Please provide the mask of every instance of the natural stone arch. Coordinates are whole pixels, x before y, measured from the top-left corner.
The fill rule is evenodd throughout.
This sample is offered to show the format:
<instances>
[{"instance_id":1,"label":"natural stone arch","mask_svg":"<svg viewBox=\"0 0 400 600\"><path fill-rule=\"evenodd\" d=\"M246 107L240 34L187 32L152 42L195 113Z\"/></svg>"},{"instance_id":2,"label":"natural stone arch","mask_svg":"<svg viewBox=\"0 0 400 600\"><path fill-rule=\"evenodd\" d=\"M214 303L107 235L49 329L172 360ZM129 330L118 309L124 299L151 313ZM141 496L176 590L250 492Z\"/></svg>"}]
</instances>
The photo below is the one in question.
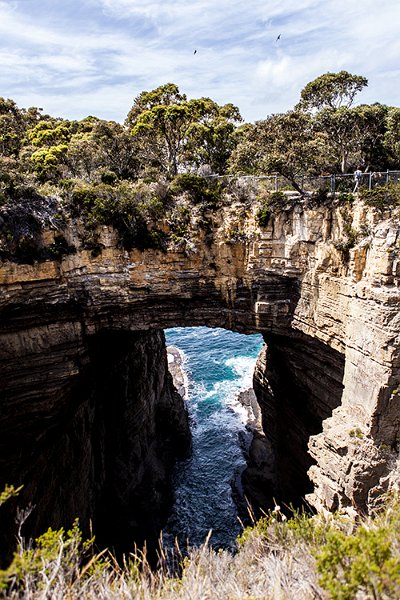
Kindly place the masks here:
<instances>
[{"instance_id":1,"label":"natural stone arch","mask_svg":"<svg viewBox=\"0 0 400 600\"><path fill-rule=\"evenodd\" d=\"M147 251L124 252L118 248L114 232L104 228L100 240L105 250L96 258L84 249L59 261L30 265L2 264L0 269L2 334L3 431L7 429L16 408L18 427L33 416L40 422L42 402L56 405L68 396L63 394L90 362L88 343L103 331L144 331L182 325L220 326L247 333L261 332L267 340L271 359L268 367L258 370L259 387L268 391L267 375L271 380L274 395L263 399L267 416L270 410L277 463L284 466L279 448L282 431L276 432L280 409L284 404L292 411L291 401L280 392L286 374L280 367L283 356L293 384L315 396L315 385L306 384L300 366L315 357L315 364L335 371L330 398L326 401L326 378L322 378L317 396L325 407L317 419L325 419L323 431L311 440L310 450L316 464L310 470L315 489L311 497L314 506L332 508L353 506L363 510L390 482L391 461L395 459L400 418L396 403L400 378L398 352L399 321L398 262L390 250L398 237L398 226L389 219L380 223L374 212L357 203L352 212L353 226L358 227L367 221L374 232L367 245L352 248L348 263L337 249L343 235L344 221L340 208L325 207L305 209L300 205L275 215L265 230L258 230L250 213L243 226L247 238L239 243L226 243L224 226L232 217L235 207L217 215L212 243L206 242L199 231L196 253ZM16 432L11 428L9 436L3 439L3 457ZM21 417L25 403L35 410L30 416ZM389 450L382 453L382 442ZM303 438L300 444L306 454Z\"/></svg>"}]
</instances>

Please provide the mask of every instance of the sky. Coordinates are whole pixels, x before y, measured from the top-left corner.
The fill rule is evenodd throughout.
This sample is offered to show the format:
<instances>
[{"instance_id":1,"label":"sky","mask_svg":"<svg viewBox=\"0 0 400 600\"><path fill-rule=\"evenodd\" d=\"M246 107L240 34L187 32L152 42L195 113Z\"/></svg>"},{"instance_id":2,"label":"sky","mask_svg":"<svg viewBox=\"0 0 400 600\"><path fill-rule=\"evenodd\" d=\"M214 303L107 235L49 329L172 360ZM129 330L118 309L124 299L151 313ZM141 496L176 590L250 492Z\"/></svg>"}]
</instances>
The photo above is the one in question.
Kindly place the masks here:
<instances>
[{"instance_id":1,"label":"sky","mask_svg":"<svg viewBox=\"0 0 400 600\"><path fill-rule=\"evenodd\" d=\"M74 119L94 115L101 118L123 122L136 96L168 82L174 83L190 98L210 97L221 105L230 102L238 106L244 119L252 123L273 113L286 112L298 101L301 89L310 81L323 73L344 70L369 78L369 85L357 98L358 103L378 102L400 106L400 0L230 0L54 0L0 0L0 96L14 99L20 107L38 106L51 115Z\"/></svg>"}]
</instances>

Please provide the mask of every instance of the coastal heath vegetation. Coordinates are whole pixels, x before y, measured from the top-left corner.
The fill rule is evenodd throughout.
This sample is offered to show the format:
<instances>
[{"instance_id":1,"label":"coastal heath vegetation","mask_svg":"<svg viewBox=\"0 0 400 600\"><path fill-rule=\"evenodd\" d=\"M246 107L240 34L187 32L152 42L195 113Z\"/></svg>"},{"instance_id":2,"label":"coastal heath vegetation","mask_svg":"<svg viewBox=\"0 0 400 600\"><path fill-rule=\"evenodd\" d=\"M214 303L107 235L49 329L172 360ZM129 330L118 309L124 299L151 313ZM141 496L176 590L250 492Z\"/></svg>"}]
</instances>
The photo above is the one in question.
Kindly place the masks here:
<instances>
[{"instance_id":1,"label":"coastal heath vegetation","mask_svg":"<svg viewBox=\"0 0 400 600\"><path fill-rule=\"evenodd\" d=\"M289 187L302 193L304 178L350 171L361 165L364 170L379 172L400 168L400 108L377 103L354 105L357 95L368 83L365 77L342 71L320 75L300 91L299 102L286 113L270 115L254 124L243 122L239 109L231 103L220 105L210 98L188 99L176 84L168 83L150 91L143 91L135 98L123 124L90 116L77 121L46 115L40 107L19 108L12 99L0 98L0 258L20 262L54 259L75 251L74 246L66 241L68 224L73 220L81 225L82 244L97 255L103 250L98 240L98 227L104 225L114 227L118 233L120 246L127 250L153 248L163 251L171 245L190 252L192 232L202 228L209 232L213 212L222 204L231 202L246 195L245 186L237 182L239 176L276 175ZM396 191L379 186L371 194L363 193L364 201L378 208L388 207L398 203ZM53 249L42 248L41 233L45 228L54 229L57 240ZM267 223L269 207L277 204L270 189L263 205L264 214L259 224ZM329 194L324 190L313 190L316 202L325 202ZM182 208L191 214L190 222L182 223ZM257 203L257 193L252 193L247 200Z\"/></svg>"},{"instance_id":2,"label":"coastal heath vegetation","mask_svg":"<svg viewBox=\"0 0 400 600\"><path fill-rule=\"evenodd\" d=\"M147 560L145 550L135 549L118 562L109 551L96 549L95 538L84 540L76 520L68 531L50 529L34 541L26 542L20 535L12 563L0 573L0 597L18 599L118 599L167 599L178 598L196 600L209 599L309 599L314 598L338 600L369 599L389 600L400 597L400 504L398 496L387 497L385 506L372 517L360 519L344 514L323 514L311 515L277 506L252 525L244 529L237 541L237 551L215 550L209 547L207 538L201 547L182 551L178 547L170 554L160 545L158 564L152 568ZM0 496L0 504L18 495L19 489L9 486Z\"/></svg>"}]
</instances>

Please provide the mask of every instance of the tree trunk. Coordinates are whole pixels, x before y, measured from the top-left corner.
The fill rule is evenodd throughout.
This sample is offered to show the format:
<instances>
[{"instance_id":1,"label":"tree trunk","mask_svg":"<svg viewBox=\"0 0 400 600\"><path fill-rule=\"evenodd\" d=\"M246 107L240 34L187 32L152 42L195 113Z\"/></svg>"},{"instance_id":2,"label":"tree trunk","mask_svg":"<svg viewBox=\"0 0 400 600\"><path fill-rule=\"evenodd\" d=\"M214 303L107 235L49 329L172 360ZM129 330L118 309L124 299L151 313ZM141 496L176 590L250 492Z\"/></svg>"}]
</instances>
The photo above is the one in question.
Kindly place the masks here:
<instances>
[{"instance_id":1,"label":"tree trunk","mask_svg":"<svg viewBox=\"0 0 400 600\"><path fill-rule=\"evenodd\" d=\"M300 193L301 194L303 194L303 190L302 188L293 177L289 177L285 176L285 178L289 181L296 191Z\"/></svg>"},{"instance_id":2,"label":"tree trunk","mask_svg":"<svg viewBox=\"0 0 400 600\"><path fill-rule=\"evenodd\" d=\"M341 172L342 174L347 173L348 166L347 162L348 156L348 151L347 153L345 149L342 149L341 154Z\"/></svg>"}]
</instances>

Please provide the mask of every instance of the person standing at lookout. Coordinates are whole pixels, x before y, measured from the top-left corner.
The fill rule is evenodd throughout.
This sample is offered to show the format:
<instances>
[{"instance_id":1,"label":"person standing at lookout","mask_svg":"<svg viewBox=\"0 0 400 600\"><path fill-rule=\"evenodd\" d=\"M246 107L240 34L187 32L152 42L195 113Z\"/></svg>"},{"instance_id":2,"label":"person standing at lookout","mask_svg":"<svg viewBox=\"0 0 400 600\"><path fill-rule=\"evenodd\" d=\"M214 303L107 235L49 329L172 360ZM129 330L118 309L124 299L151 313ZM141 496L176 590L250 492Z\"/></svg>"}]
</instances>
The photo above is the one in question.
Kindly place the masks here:
<instances>
[{"instance_id":1,"label":"person standing at lookout","mask_svg":"<svg viewBox=\"0 0 400 600\"><path fill-rule=\"evenodd\" d=\"M362 180L363 173L359 167L358 166L356 170L354 173L354 177L355 185L353 191L353 193L357 191Z\"/></svg>"}]
</instances>

